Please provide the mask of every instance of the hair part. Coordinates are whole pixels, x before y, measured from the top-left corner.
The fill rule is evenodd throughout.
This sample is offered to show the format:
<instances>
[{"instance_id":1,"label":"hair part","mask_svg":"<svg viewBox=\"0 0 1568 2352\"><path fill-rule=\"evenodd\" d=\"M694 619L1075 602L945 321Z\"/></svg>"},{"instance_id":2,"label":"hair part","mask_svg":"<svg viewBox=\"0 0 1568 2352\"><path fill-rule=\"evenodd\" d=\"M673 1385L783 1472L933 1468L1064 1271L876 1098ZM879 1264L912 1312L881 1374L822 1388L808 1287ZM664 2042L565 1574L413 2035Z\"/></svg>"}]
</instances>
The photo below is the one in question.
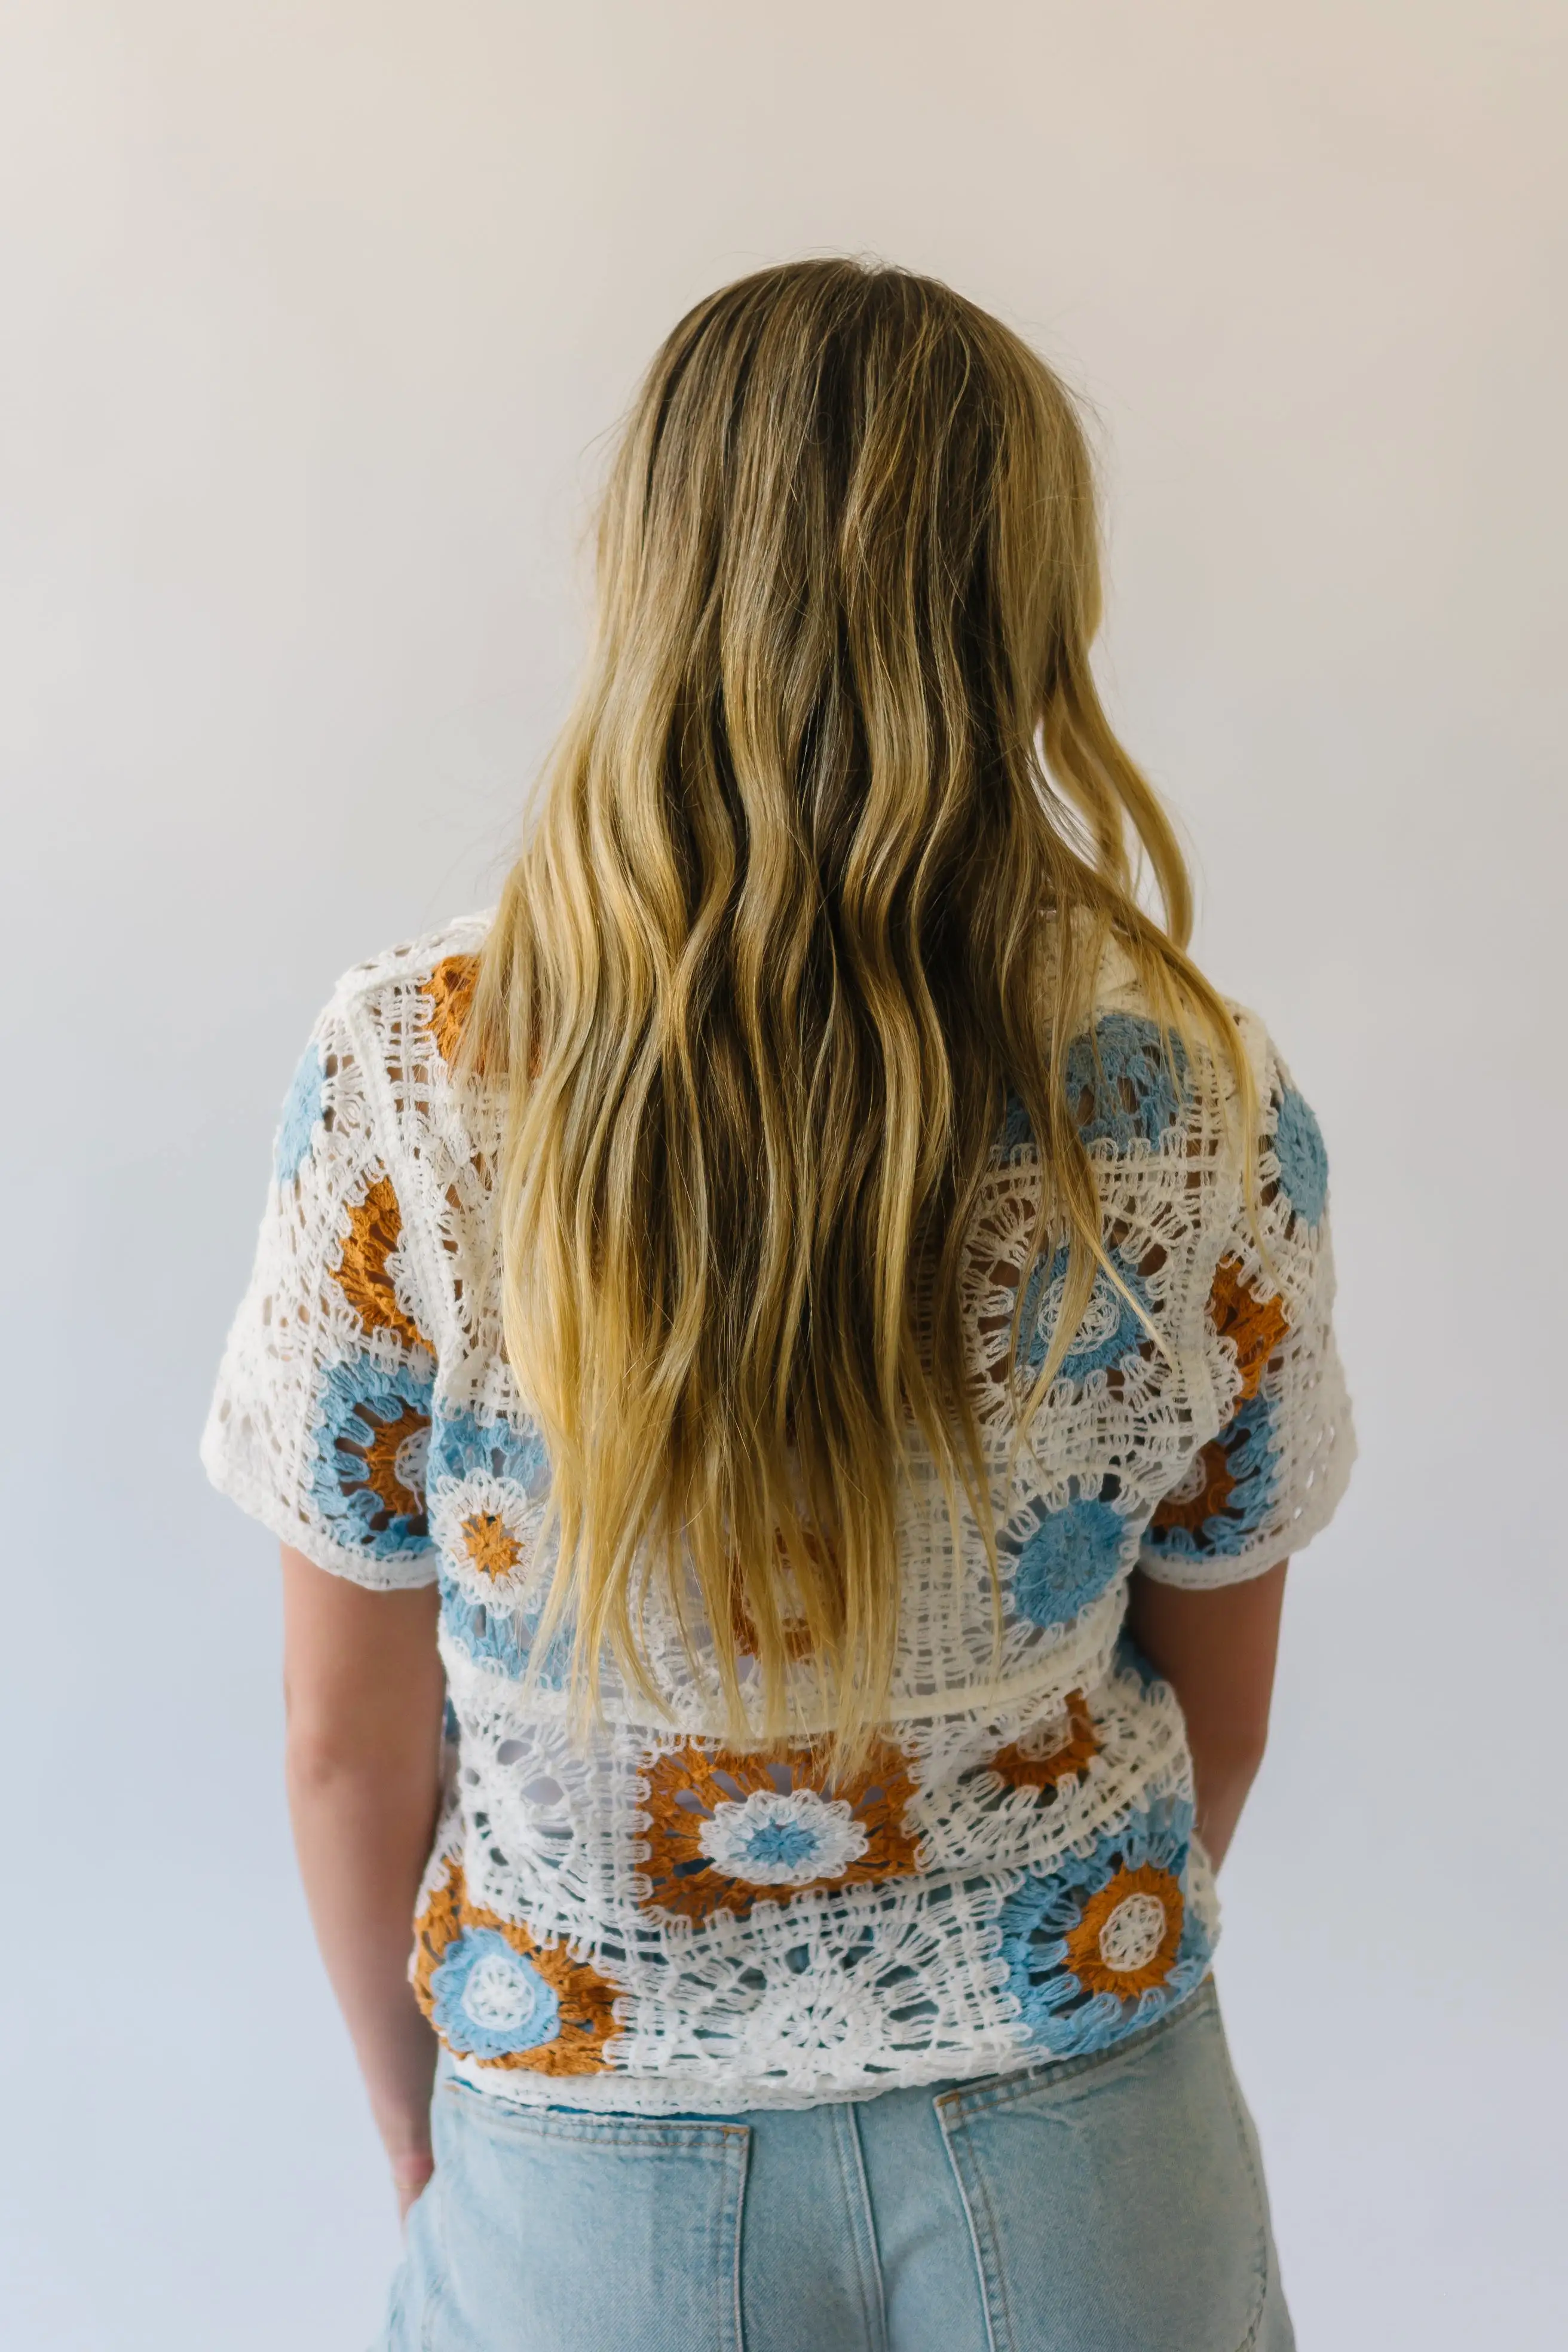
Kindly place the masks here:
<instances>
[{"instance_id":1,"label":"hair part","mask_svg":"<svg viewBox=\"0 0 1568 2352\"><path fill-rule=\"evenodd\" d=\"M999 1601L992 1481L967 1369L959 1283L963 1242L1012 1091L1031 1120L1044 1174L1034 1254L1068 1243L1067 1291L1047 1360L1017 1408L1017 1429L1041 1406L1100 1271L1123 1289L1104 1246L1095 1173L1066 1092L1067 1047L1091 1025L1106 948L1120 945L1174 1053L1229 1068L1250 1138L1251 1075L1226 1008L1188 959L1191 886L1169 819L1106 720L1089 663L1101 599L1092 463L1071 398L1044 362L1003 324L936 281L844 258L772 268L716 292L682 319L656 357L625 427L600 514L595 643L579 698L548 765L541 814L509 879L483 956L467 1051L509 1095L499 1185L507 1353L549 1447L559 1551L545 1626L574 1623L575 1686L592 1707L605 1654L657 1703L639 1627L653 1577L663 1577L689 1640L711 1658L734 1739L799 1734L804 1657L841 1767L862 1756L889 1698L899 1633L898 1493L913 1443L930 1447L953 1516L979 1521ZM1135 856L1152 869L1163 922L1139 905Z\"/></svg>"}]
</instances>

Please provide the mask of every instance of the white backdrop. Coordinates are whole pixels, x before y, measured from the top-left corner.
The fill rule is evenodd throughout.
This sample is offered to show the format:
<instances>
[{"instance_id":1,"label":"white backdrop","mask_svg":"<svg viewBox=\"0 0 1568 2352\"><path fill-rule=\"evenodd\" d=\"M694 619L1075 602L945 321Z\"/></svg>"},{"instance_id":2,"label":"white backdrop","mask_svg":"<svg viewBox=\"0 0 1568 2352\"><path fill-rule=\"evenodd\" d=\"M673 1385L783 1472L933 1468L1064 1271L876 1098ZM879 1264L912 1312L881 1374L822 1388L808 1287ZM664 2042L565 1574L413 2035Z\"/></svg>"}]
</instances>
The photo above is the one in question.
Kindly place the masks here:
<instances>
[{"instance_id":1,"label":"white backdrop","mask_svg":"<svg viewBox=\"0 0 1568 2352\"><path fill-rule=\"evenodd\" d=\"M1333 1164L1346 1353L1364 1454L1342 1518L1295 1570L1274 1749L1230 1867L1222 1988L1264 2137L1303 2352L1552 2340L1563 2181L1563 15L1553 0L10 0L0 23L0 641L8 1057L4 1435L10 1928L4 1937L4 2338L13 2352L340 2352L369 2338L395 2244L387 2191L292 1878L279 1785L276 1580L268 1541L204 1488L195 1443L223 1330L247 1270L276 1109L310 1019L341 967L488 896L576 659L584 509L608 428L659 334L712 283L803 250L868 249L945 276L1035 336L1095 406L1109 490L1114 600L1103 672L1122 730L1183 813L1205 877L1201 950L1218 982L1265 1010L1324 1123Z\"/></svg>"}]
</instances>

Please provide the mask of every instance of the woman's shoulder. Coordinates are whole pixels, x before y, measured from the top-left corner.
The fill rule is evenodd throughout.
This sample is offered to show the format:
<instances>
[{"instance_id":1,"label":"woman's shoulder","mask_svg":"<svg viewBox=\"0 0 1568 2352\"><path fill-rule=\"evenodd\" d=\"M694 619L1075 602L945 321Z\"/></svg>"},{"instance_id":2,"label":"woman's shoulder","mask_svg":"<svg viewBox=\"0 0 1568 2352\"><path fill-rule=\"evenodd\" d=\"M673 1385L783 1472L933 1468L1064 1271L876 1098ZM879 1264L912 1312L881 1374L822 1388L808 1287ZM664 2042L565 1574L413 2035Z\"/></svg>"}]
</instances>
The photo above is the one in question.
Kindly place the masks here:
<instances>
[{"instance_id":1,"label":"woman's shoulder","mask_svg":"<svg viewBox=\"0 0 1568 2352\"><path fill-rule=\"evenodd\" d=\"M462 916L356 963L342 974L317 1016L292 1081L274 1155L279 1181L299 1183L310 1172L330 1213L337 1192L370 1179L405 1188L414 1162L438 1158L436 1147L446 1138L461 1158L467 1154L458 1092L449 1083L474 992L479 955L491 919L484 912Z\"/></svg>"},{"instance_id":2,"label":"woman's shoulder","mask_svg":"<svg viewBox=\"0 0 1568 2352\"><path fill-rule=\"evenodd\" d=\"M1127 946L1114 936L1105 944L1097 972L1094 993L1095 1025L1109 1024L1113 1034L1120 1025L1130 1034L1145 1032L1152 1042L1163 1035L1146 985ZM1258 1097L1261 1099L1278 1084L1284 1062L1264 1016L1250 1005L1216 989L1217 999L1234 1022ZM1212 1040L1205 1040L1201 1032L1192 1040L1207 1067L1226 1094L1235 1094L1235 1073L1214 1052Z\"/></svg>"},{"instance_id":3,"label":"woman's shoulder","mask_svg":"<svg viewBox=\"0 0 1568 2352\"><path fill-rule=\"evenodd\" d=\"M392 946L350 967L337 981L320 1018L323 1029L352 1029L374 1034L396 1050L427 1032L446 1059L450 1059L473 993L479 951L492 922L492 909L457 916L437 928Z\"/></svg>"}]
</instances>

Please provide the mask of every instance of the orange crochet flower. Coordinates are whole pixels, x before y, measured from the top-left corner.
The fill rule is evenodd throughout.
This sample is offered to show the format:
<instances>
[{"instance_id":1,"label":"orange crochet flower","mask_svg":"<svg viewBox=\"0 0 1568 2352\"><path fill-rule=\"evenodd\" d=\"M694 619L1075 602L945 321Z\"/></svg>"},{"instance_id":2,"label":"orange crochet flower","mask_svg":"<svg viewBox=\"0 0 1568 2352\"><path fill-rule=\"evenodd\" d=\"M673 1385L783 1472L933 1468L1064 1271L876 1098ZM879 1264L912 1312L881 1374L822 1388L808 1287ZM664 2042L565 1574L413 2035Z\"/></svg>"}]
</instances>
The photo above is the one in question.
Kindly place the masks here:
<instances>
[{"instance_id":1,"label":"orange crochet flower","mask_svg":"<svg viewBox=\"0 0 1568 2352\"><path fill-rule=\"evenodd\" d=\"M367 1335L380 1328L391 1332L405 1346L429 1349L429 1344L398 1302L389 1263L401 1240L401 1211L391 1180L384 1174L371 1182L363 1201L348 1209L348 1231L342 1240L335 1278Z\"/></svg>"},{"instance_id":2,"label":"orange crochet flower","mask_svg":"<svg viewBox=\"0 0 1568 2352\"><path fill-rule=\"evenodd\" d=\"M1179 1487L1161 1500L1152 1517L1151 1527L1159 1533L1181 1528L1195 1538L1201 1538L1208 1521L1224 1511L1237 1483L1229 1466L1223 1438L1213 1439L1201 1450Z\"/></svg>"},{"instance_id":3,"label":"orange crochet flower","mask_svg":"<svg viewBox=\"0 0 1568 2352\"><path fill-rule=\"evenodd\" d=\"M879 1741L861 1774L840 1787L828 1779L818 1751L806 1742L790 1743L780 1754L734 1752L689 1739L658 1756L648 1769L648 1903L699 1923L721 1909L744 1919L758 1901L787 1902L806 1890L874 1883L915 1871L918 1842L904 1825L904 1811L915 1792L907 1762L898 1748Z\"/></svg>"},{"instance_id":4,"label":"orange crochet flower","mask_svg":"<svg viewBox=\"0 0 1568 2352\"><path fill-rule=\"evenodd\" d=\"M506 1576L516 1567L521 1556L521 1546L498 1513L482 1509L472 1514L460 1523L465 1549L470 1563L480 1572L495 1580Z\"/></svg>"},{"instance_id":5,"label":"orange crochet flower","mask_svg":"<svg viewBox=\"0 0 1568 2352\"><path fill-rule=\"evenodd\" d=\"M1125 2000L1164 1984L1175 1962L1183 1933L1184 1906L1180 1886L1173 1874L1149 1863L1135 1869L1121 1869L1087 1902L1078 1925L1066 1935L1067 1965L1085 1990L1092 1993L1107 1992Z\"/></svg>"},{"instance_id":6,"label":"orange crochet flower","mask_svg":"<svg viewBox=\"0 0 1568 2352\"><path fill-rule=\"evenodd\" d=\"M363 1446L343 1436L337 1440L338 1455L358 1455L363 1464L362 1485L374 1497L382 1511L397 1519L424 1522L423 1469L429 1432L429 1416L404 1402L395 1418L369 1422L374 1433Z\"/></svg>"},{"instance_id":7,"label":"orange crochet flower","mask_svg":"<svg viewBox=\"0 0 1568 2352\"><path fill-rule=\"evenodd\" d=\"M535 1937L524 1926L469 1904L462 1865L455 1856L416 1919L414 1986L420 2007L448 2047L458 2048L464 2038L453 2019L452 1988L443 1983L440 1971L471 1964L474 1948L495 1937L523 1965L516 1973L537 1980L541 1997L532 2008L556 2026L551 2039L527 2047L502 2049L495 2045L505 2037L505 2006L490 1988L488 2004L474 2003L480 2020L459 2053L476 2057L479 2063L558 2076L610 2071L605 2045L617 2030L612 2011L617 1989L588 1963L573 1959L563 1942Z\"/></svg>"},{"instance_id":8,"label":"orange crochet flower","mask_svg":"<svg viewBox=\"0 0 1568 2352\"><path fill-rule=\"evenodd\" d=\"M1234 1346L1240 1380L1239 1402L1255 1397L1269 1360L1289 1333L1290 1326L1282 1302L1278 1297L1258 1297L1247 1283L1241 1261L1228 1256L1218 1262L1207 1308L1216 1332Z\"/></svg>"},{"instance_id":9,"label":"orange crochet flower","mask_svg":"<svg viewBox=\"0 0 1568 2352\"><path fill-rule=\"evenodd\" d=\"M437 963L420 988L431 1005L431 1031L439 1055L449 1066L455 1064L472 1006L479 969L479 958L471 953L447 957Z\"/></svg>"},{"instance_id":10,"label":"orange crochet flower","mask_svg":"<svg viewBox=\"0 0 1568 2352\"><path fill-rule=\"evenodd\" d=\"M1067 1696L1067 1729L1040 1745L1037 1733L1005 1746L988 1760L986 1769L1001 1777L1009 1786L1031 1786L1038 1790L1053 1789L1082 1771L1101 1748L1102 1741L1081 1691L1075 1690Z\"/></svg>"}]
</instances>

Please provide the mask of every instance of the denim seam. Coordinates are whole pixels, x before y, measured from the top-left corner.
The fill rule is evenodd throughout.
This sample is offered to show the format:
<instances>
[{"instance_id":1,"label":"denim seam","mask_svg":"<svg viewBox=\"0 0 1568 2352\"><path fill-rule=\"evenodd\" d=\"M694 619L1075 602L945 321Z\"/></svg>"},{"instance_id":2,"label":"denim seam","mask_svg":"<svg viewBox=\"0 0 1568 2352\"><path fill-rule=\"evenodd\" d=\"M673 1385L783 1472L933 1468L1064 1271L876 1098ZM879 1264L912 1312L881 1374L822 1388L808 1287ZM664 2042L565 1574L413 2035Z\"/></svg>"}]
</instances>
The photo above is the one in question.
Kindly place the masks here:
<instances>
[{"instance_id":1,"label":"denim seam","mask_svg":"<svg viewBox=\"0 0 1568 2352\"><path fill-rule=\"evenodd\" d=\"M436 2166L431 2184L432 2200L431 2235L436 2260L432 2263L420 2315L419 2336L420 2352L435 2352L435 2327L439 2317L449 2265L445 2218L445 2200L439 2164Z\"/></svg>"},{"instance_id":2,"label":"denim seam","mask_svg":"<svg viewBox=\"0 0 1568 2352\"><path fill-rule=\"evenodd\" d=\"M870 2352L887 2352L886 2304L874 2219L858 2121L853 2106L840 2102L833 2107L833 2130L856 2260L857 2281Z\"/></svg>"},{"instance_id":3,"label":"denim seam","mask_svg":"<svg viewBox=\"0 0 1568 2352\"><path fill-rule=\"evenodd\" d=\"M721 2159L726 2172L733 2176L733 2188L721 2209L721 2228L729 2231L728 2264L731 2278L730 2319L731 2352L743 2352L742 2258L743 2217L751 2142L751 2131L745 2127L737 2132L728 2128Z\"/></svg>"},{"instance_id":4,"label":"denim seam","mask_svg":"<svg viewBox=\"0 0 1568 2352\"><path fill-rule=\"evenodd\" d=\"M1185 1999L1161 2018L1131 2032L1107 2049L1024 2069L974 2089L959 2089L941 2094L935 2103L944 2124L948 2116L960 2119L988 2113L1043 2091L1053 2092L1089 2074L1109 2072L1118 2064L1139 2059L1156 2038L1164 2036L1217 2005L1212 1974L1205 1978Z\"/></svg>"},{"instance_id":5,"label":"denim seam","mask_svg":"<svg viewBox=\"0 0 1568 2352\"><path fill-rule=\"evenodd\" d=\"M961 2145L950 2132L948 2118L942 2112L942 2101L936 2100L933 2105L967 2224L975 2262L988 2352L1014 2352L1016 2339L1002 2273L994 2258L999 2234L995 2215L984 2183L966 2146ZM976 2212L976 2203L984 2207L988 2233L984 2241ZM999 2318L1006 2329L1005 2342L996 2332Z\"/></svg>"},{"instance_id":6,"label":"denim seam","mask_svg":"<svg viewBox=\"0 0 1568 2352\"><path fill-rule=\"evenodd\" d=\"M1226 2072L1226 2097L1241 2144L1252 2190L1258 2234L1257 2256L1259 2276L1257 2308L1236 2352L1251 2352L1258 2340L1268 2305L1269 2228L1266 2191L1254 2151L1253 2137L1227 2054Z\"/></svg>"}]
</instances>

